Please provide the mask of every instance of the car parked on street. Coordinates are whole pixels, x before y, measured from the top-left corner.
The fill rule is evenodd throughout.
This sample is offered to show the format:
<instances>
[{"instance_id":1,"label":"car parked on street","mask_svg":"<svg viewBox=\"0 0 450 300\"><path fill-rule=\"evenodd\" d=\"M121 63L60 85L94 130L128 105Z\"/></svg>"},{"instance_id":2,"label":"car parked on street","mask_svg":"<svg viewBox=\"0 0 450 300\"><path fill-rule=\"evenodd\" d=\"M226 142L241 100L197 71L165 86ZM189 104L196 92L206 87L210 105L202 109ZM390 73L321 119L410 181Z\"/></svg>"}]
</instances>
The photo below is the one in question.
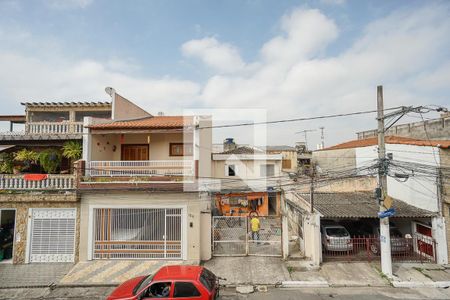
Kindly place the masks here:
<instances>
[{"instance_id":1,"label":"car parked on street","mask_svg":"<svg viewBox=\"0 0 450 300\"><path fill-rule=\"evenodd\" d=\"M398 228L390 226L390 230L391 250L392 253L407 253L412 251L413 247L412 242L414 241L410 238L405 238ZM374 230L374 236L376 237L370 245L370 249L373 254L379 254L380 250L380 227L375 227Z\"/></svg>"},{"instance_id":2,"label":"car parked on street","mask_svg":"<svg viewBox=\"0 0 450 300\"><path fill-rule=\"evenodd\" d=\"M189 266L175 265L173 266L167 266L160 268L154 275L140 276L129 280L123 283L113 291L107 300L138 300L159 298L166 299L187 299L210 300L217 299L219 292L219 288L218 277L206 268L199 266Z\"/></svg>"},{"instance_id":3,"label":"car parked on street","mask_svg":"<svg viewBox=\"0 0 450 300\"><path fill-rule=\"evenodd\" d=\"M345 227L340 225L322 225L321 228L322 246L325 251L349 251L353 250L353 244L349 233Z\"/></svg>"}]
</instances>

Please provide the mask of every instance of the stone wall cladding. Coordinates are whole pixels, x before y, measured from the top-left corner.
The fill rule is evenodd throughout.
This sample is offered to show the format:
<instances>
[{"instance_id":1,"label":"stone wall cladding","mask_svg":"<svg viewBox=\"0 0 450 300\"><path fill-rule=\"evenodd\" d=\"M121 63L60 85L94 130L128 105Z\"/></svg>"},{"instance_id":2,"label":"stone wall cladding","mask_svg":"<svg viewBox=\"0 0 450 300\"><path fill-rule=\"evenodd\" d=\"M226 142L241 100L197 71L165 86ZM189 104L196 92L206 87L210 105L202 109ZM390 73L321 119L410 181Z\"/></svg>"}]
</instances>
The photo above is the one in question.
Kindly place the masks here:
<instances>
[{"instance_id":1,"label":"stone wall cladding","mask_svg":"<svg viewBox=\"0 0 450 300\"><path fill-rule=\"evenodd\" d=\"M78 261L79 249L79 236L80 232L79 228L80 212L80 207L76 193L64 194L50 194L28 193L16 193L12 194L0 194L0 208L12 208L16 209L16 213L15 236L13 250L13 264L21 264L25 262L27 242L28 213L30 208L77 208L75 255L75 261ZM16 238L20 235L20 241Z\"/></svg>"}]
</instances>

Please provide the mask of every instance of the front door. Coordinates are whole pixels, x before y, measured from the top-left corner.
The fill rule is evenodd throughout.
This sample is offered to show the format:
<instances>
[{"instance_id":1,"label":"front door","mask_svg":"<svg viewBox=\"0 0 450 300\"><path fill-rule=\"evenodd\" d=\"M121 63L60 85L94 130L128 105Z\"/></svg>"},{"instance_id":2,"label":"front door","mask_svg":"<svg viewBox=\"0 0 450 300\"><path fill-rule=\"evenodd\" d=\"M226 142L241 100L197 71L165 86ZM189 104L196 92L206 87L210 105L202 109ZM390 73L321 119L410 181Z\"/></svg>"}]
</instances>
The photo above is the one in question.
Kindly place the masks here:
<instances>
[{"instance_id":1,"label":"front door","mask_svg":"<svg viewBox=\"0 0 450 300\"><path fill-rule=\"evenodd\" d=\"M148 160L149 158L149 146L147 145L122 145L121 158L122 161L139 161Z\"/></svg>"}]
</instances>

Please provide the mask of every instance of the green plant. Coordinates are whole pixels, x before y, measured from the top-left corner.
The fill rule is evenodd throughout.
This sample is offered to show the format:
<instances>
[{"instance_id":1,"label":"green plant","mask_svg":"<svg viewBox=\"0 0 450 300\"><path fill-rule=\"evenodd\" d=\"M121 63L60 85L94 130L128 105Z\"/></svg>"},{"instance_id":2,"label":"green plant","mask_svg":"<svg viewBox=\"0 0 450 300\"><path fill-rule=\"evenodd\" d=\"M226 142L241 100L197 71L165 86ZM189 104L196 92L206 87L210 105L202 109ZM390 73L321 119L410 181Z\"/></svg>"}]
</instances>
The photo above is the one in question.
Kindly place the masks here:
<instances>
[{"instance_id":1,"label":"green plant","mask_svg":"<svg viewBox=\"0 0 450 300\"><path fill-rule=\"evenodd\" d=\"M34 162L38 160L39 154L36 152L32 150L29 150L24 148L14 154L14 160L21 162L27 162L29 163Z\"/></svg>"},{"instance_id":2,"label":"green plant","mask_svg":"<svg viewBox=\"0 0 450 300\"><path fill-rule=\"evenodd\" d=\"M39 153L39 162L45 172L50 173L56 173L58 169L60 166L62 157L61 152L55 149L47 149Z\"/></svg>"},{"instance_id":3,"label":"green plant","mask_svg":"<svg viewBox=\"0 0 450 300\"><path fill-rule=\"evenodd\" d=\"M9 174L13 173L14 161L13 163L14 159L13 154L9 153L0 153L0 173L5 174Z\"/></svg>"},{"instance_id":4,"label":"green plant","mask_svg":"<svg viewBox=\"0 0 450 300\"><path fill-rule=\"evenodd\" d=\"M74 141L68 141L63 145L62 150L63 150L62 155L67 158L71 160L76 160L81 159L82 155L82 146L80 142Z\"/></svg>"}]
</instances>

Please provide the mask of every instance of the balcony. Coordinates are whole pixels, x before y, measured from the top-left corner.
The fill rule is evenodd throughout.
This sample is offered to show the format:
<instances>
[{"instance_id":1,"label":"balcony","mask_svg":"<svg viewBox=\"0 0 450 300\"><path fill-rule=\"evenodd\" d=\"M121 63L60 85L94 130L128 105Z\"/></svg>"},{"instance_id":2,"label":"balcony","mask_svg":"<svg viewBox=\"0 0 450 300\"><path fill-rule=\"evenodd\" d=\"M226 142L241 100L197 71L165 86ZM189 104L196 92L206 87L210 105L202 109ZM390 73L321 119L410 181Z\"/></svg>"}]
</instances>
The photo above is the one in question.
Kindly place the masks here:
<instances>
[{"instance_id":1,"label":"balcony","mask_svg":"<svg viewBox=\"0 0 450 300\"><path fill-rule=\"evenodd\" d=\"M75 189L76 185L76 179L75 175L56 175L50 174L46 176L41 180L32 180L26 179L25 175L21 174L22 175L0 175L0 190L66 190Z\"/></svg>"},{"instance_id":2,"label":"balcony","mask_svg":"<svg viewBox=\"0 0 450 300\"><path fill-rule=\"evenodd\" d=\"M25 133L30 135L37 134L43 134L47 135L54 134L81 134L83 131L83 122L32 122L26 124L26 129Z\"/></svg>"},{"instance_id":3,"label":"balcony","mask_svg":"<svg viewBox=\"0 0 450 300\"><path fill-rule=\"evenodd\" d=\"M179 176L183 177L188 176L194 176L194 164L192 160L154 160L152 161L91 161L88 165L88 174L92 177L101 176L114 177L133 176L131 177L148 176L161 176L165 177L170 176Z\"/></svg>"}]
</instances>

